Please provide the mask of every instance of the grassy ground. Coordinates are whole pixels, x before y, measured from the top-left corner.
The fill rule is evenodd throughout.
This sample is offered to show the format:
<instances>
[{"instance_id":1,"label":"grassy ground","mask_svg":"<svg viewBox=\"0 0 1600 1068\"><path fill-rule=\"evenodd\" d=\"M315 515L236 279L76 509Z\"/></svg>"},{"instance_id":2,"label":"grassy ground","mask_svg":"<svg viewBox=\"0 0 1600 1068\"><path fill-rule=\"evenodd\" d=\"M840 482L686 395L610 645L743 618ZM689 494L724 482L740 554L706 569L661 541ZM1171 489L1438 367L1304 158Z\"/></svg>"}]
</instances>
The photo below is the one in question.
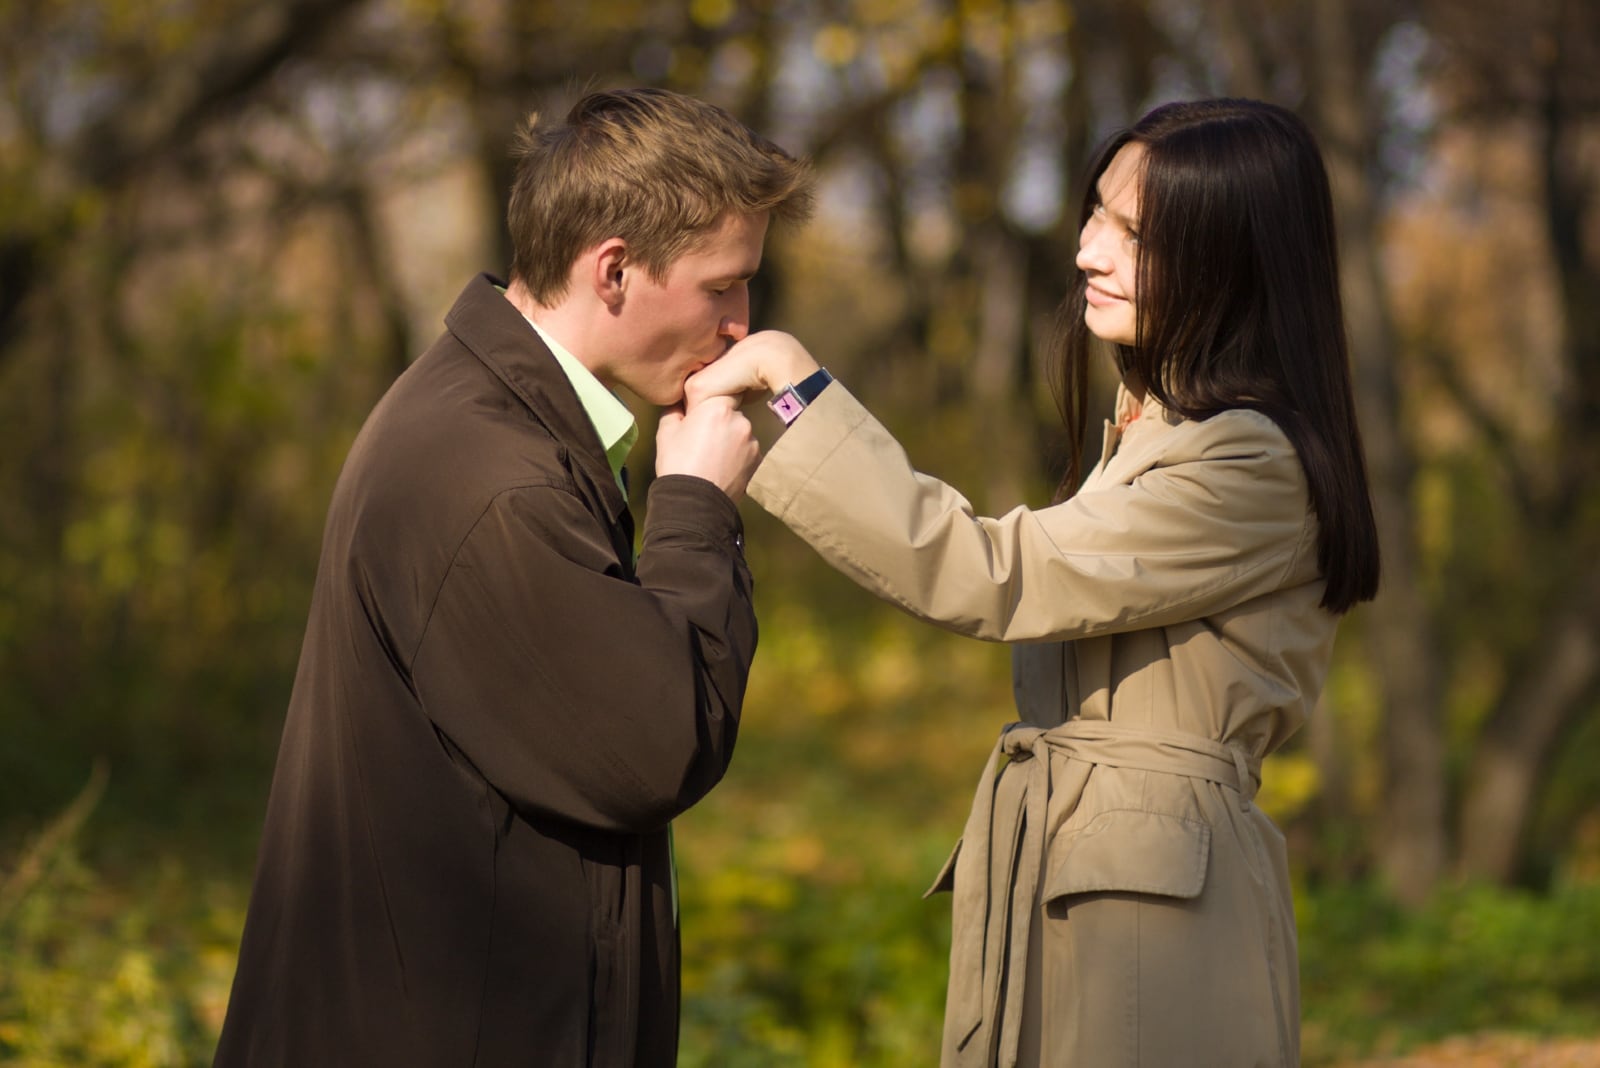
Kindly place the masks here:
<instances>
[{"instance_id":1,"label":"grassy ground","mask_svg":"<svg viewBox=\"0 0 1600 1068\"><path fill-rule=\"evenodd\" d=\"M1489 1034L1456 1037L1432 1044L1408 1055L1345 1062L1338 1068L1513 1068L1593 1068L1600 1065L1600 1039L1549 1038L1514 1034Z\"/></svg>"}]
</instances>

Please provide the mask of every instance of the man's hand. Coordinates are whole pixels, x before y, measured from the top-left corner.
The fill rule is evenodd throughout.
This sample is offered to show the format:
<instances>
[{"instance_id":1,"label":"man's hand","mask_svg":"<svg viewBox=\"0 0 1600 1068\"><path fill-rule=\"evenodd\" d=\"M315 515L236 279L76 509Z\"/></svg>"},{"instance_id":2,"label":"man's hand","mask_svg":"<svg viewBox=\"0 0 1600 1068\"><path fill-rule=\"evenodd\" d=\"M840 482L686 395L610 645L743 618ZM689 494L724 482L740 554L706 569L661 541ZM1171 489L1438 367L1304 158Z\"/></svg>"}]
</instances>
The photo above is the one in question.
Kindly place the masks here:
<instances>
[{"instance_id":1,"label":"man's hand","mask_svg":"<svg viewBox=\"0 0 1600 1068\"><path fill-rule=\"evenodd\" d=\"M664 411L659 419L656 437L656 475L685 474L703 478L715 484L735 501L740 499L759 459L760 453L750 422L738 409L737 396L714 396L690 402L686 412L677 407Z\"/></svg>"},{"instance_id":2,"label":"man's hand","mask_svg":"<svg viewBox=\"0 0 1600 1068\"><path fill-rule=\"evenodd\" d=\"M818 364L793 336L779 331L762 331L751 335L732 346L725 355L687 379L685 389L689 411L693 411L697 403L711 397L740 397L749 392L774 392L789 384L798 383L818 369Z\"/></svg>"}]
</instances>

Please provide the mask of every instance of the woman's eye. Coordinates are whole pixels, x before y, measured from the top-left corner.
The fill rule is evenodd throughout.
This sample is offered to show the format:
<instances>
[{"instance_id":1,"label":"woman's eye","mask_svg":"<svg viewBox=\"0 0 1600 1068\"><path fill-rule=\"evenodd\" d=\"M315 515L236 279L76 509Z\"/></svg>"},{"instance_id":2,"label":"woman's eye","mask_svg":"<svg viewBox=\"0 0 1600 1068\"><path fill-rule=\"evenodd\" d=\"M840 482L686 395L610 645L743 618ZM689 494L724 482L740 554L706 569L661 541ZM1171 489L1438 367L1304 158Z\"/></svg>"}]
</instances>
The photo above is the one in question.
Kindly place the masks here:
<instances>
[{"instance_id":1,"label":"woman's eye","mask_svg":"<svg viewBox=\"0 0 1600 1068\"><path fill-rule=\"evenodd\" d=\"M1140 236L1138 232L1130 229L1126 233L1127 238L1131 244L1139 244L1141 240Z\"/></svg>"}]
</instances>

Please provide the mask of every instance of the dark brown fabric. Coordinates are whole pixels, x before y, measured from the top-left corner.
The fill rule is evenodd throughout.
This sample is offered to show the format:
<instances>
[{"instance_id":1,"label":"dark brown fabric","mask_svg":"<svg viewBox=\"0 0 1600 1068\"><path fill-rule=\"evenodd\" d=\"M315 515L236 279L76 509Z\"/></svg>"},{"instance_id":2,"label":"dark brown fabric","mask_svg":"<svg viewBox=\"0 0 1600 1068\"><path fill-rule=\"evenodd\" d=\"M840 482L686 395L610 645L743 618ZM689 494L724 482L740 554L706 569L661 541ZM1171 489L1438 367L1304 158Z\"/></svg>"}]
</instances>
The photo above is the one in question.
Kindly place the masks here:
<instances>
[{"instance_id":1,"label":"dark brown fabric","mask_svg":"<svg viewBox=\"0 0 1600 1068\"><path fill-rule=\"evenodd\" d=\"M488 275L471 282L447 317L447 333L388 390L354 443L331 502L305 643L283 733L233 992L216 1059L219 1068L357 1066L655 1066L675 1063L679 988L666 825L719 781L731 755L756 632L738 510L712 483L680 475L653 483L636 574L632 561L632 522L592 426L555 360Z\"/></svg>"}]
</instances>

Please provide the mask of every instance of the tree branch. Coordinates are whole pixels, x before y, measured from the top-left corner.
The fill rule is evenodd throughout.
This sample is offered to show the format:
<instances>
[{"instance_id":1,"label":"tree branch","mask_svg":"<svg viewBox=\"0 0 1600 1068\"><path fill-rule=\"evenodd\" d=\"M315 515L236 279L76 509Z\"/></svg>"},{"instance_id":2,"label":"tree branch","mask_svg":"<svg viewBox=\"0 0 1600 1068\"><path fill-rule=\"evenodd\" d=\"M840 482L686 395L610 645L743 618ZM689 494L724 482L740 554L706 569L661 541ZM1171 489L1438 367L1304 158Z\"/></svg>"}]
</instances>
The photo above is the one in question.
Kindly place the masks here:
<instances>
[{"instance_id":1,"label":"tree branch","mask_svg":"<svg viewBox=\"0 0 1600 1068\"><path fill-rule=\"evenodd\" d=\"M80 792L44 829L20 859L16 867L0 886L0 925L4 922L47 873L50 866L76 834L98 803L105 790L109 775L105 759L95 759L89 778Z\"/></svg>"},{"instance_id":2,"label":"tree branch","mask_svg":"<svg viewBox=\"0 0 1600 1068\"><path fill-rule=\"evenodd\" d=\"M195 137L206 124L224 115L268 79L286 60L307 50L347 12L363 0L288 0L282 3L245 6L238 18L197 53L163 62L153 83L122 96L120 104L84 130L73 152L80 173L99 188L114 188L136 174L142 164Z\"/></svg>"},{"instance_id":3,"label":"tree branch","mask_svg":"<svg viewBox=\"0 0 1600 1068\"><path fill-rule=\"evenodd\" d=\"M1535 517L1543 512L1532 491L1537 481L1533 473L1520 461L1512 435L1501 420L1493 414L1465 380L1458 365L1448 357L1441 345L1428 341L1417 344L1413 350L1422 360L1457 406L1460 412L1484 439L1496 463L1503 468L1508 489L1526 516Z\"/></svg>"}]
</instances>

